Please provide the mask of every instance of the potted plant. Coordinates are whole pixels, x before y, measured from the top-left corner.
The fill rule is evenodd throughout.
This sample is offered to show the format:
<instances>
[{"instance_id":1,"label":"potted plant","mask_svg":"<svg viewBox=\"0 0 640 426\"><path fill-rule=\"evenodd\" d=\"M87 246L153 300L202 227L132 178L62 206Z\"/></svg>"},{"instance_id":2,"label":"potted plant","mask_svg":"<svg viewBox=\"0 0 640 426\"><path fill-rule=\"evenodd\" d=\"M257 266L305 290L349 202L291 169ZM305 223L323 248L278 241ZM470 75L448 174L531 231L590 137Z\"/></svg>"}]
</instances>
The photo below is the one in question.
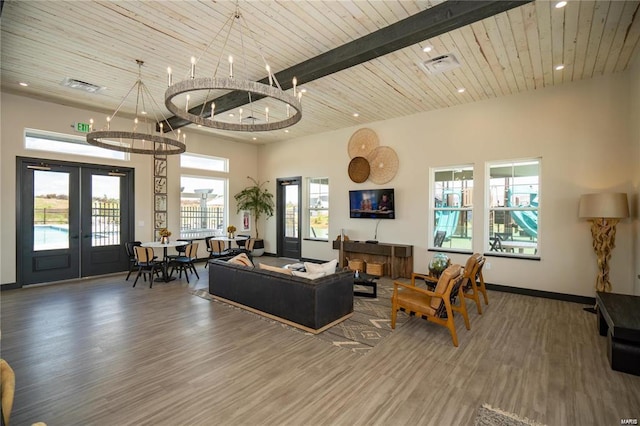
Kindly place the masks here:
<instances>
[{"instance_id":1,"label":"potted plant","mask_svg":"<svg viewBox=\"0 0 640 426\"><path fill-rule=\"evenodd\" d=\"M263 186L269 182L267 181L261 183L251 177L246 177L253 182L253 185L245 188L234 196L237 203L237 213L243 210L247 210L253 215L256 234L256 238L254 250L264 249L264 244L263 240L259 238L258 221L264 215L267 219L273 215L275 207L272 194ZM260 255L255 252L254 255Z\"/></svg>"}]
</instances>

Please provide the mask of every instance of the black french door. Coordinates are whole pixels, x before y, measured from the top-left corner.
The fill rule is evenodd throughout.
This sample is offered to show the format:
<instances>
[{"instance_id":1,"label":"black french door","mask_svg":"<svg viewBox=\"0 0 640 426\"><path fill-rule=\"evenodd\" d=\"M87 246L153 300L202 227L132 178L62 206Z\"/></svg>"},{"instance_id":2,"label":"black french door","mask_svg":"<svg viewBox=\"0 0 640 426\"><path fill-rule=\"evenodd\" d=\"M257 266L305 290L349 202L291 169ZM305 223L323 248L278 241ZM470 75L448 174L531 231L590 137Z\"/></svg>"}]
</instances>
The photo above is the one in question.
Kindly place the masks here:
<instances>
[{"instance_id":1,"label":"black french door","mask_svg":"<svg viewBox=\"0 0 640 426\"><path fill-rule=\"evenodd\" d=\"M128 260L123 245L133 237L133 169L117 169L96 165L23 158L17 158L17 282L21 285L65 280L123 271L128 269Z\"/></svg>"},{"instance_id":2,"label":"black french door","mask_svg":"<svg viewBox=\"0 0 640 426\"><path fill-rule=\"evenodd\" d=\"M278 236L277 245L278 256L296 259L301 259L301 238L300 234L301 230L300 218L301 200L301 177L285 178L277 178L277 232Z\"/></svg>"}]
</instances>

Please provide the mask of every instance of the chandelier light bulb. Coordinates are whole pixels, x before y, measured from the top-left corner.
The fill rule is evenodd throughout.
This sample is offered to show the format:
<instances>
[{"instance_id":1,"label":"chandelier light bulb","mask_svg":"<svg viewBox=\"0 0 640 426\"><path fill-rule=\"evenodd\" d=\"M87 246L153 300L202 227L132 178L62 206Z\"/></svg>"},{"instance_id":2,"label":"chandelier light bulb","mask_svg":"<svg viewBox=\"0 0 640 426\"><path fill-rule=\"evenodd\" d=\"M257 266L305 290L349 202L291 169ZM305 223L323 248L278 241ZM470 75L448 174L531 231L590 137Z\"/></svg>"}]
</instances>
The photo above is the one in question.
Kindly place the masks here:
<instances>
[{"instance_id":1,"label":"chandelier light bulb","mask_svg":"<svg viewBox=\"0 0 640 426\"><path fill-rule=\"evenodd\" d=\"M107 130L110 130L110 125L111 117L107 116L106 118L107 124Z\"/></svg>"},{"instance_id":2,"label":"chandelier light bulb","mask_svg":"<svg viewBox=\"0 0 640 426\"><path fill-rule=\"evenodd\" d=\"M193 79L195 78L195 71L196 59L193 55L191 58L191 69L190 78Z\"/></svg>"},{"instance_id":3,"label":"chandelier light bulb","mask_svg":"<svg viewBox=\"0 0 640 426\"><path fill-rule=\"evenodd\" d=\"M265 107L265 118L266 122L269 122L269 108L267 107Z\"/></svg>"},{"instance_id":4,"label":"chandelier light bulb","mask_svg":"<svg viewBox=\"0 0 640 426\"><path fill-rule=\"evenodd\" d=\"M161 135L163 132L164 123L160 122L159 125L159 129Z\"/></svg>"},{"instance_id":5,"label":"chandelier light bulb","mask_svg":"<svg viewBox=\"0 0 640 426\"><path fill-rule=\"evenodd\" d=\"M229 64L229 78L233 78L233 58L230 54L228 58Z\"/></svg>"},{"instance_id":6,"label":"chandelier light bulb","mask_svg":"<svg viewBox=\"0 0 640 426\"><path fill-rule=\"evenodd\" d=\"M296 95L296 90L297 82L297 78L295 77L294 76L292 81L293 87L293 92L295 98Z\"/></svg>"},{"instance_id":7,"label":"chandelier light bulb","mask_svg":"<svg viewBox=\"0 0 640 426\"><path fill-rule=\"evenodd\" d=\"M94 121L92 117L90 120L90 131L93 131L93 127Z\"/></svg>"},{"instance_id":8,"label":"chandelier light bulb","mask_svg":"<svg viewBox=\"0 0 640 426\"><path fill-rule=\"evenodd\" d=\"M171 67L169 67L167 68L168 80L168 87L172 85L173 84L172 79L172 72Z\"/></svg>"},{"instance_id":9,"label":"chandelier light bulb","mask_svg":"<svg viewBox=\"0 0 640 426\"><path fill-rule=\"evenodd\" d=\"M268 74L269 82L269 86L273 86L273 78L271 72L270 66L267 63L266 68L266 70Z\"/></svg>"},{"instance_id":10,"label":"chandelier light bulb","mask_svg":"<svg viewBox=\"0 0 640 426\"><path fill-rule=\"evenodd\" d=\"M188 93L186 96L185 108L185 112L186 110L188 113L189 108L189 104L190 96Z\"/></svg>"},{"instance_id":11,"label":"chandelier light bulb","mask_svg":"<svg viewBox=\"0 0 640 426\"><path fill-rule=\"evenodd\" d=\"M241 107L239 110L239 122L243 121L242 120L243 109Z\"/></svg>"},{"instance_id":12,"label":"chandelier light bulb","mask_svg":"<svg viewBox=\"0 0 640 426\"><path fill-rule=\"evenodd\" d=\"M215 103L213 102L211 102L211 114L210 119L212 120L214 119Z\"/></svg>"}]
</instances>

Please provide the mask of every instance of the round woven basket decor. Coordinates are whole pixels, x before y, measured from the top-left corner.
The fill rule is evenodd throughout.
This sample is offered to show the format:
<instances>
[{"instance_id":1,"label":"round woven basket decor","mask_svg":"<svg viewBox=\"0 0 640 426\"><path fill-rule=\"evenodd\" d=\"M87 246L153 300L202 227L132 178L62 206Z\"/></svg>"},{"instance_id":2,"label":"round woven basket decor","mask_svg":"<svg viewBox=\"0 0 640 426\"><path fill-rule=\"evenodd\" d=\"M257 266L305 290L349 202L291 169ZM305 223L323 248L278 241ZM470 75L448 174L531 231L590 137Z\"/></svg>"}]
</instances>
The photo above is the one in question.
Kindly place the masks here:
<instances>
[{"instance_id":1,"label":"round woven basket decor","mask_svg":"<svg viewBox=\"0 0 640 426\"><path fill-rule=\"evenodd\" d=\"M353 182L360 183L365 182L369 176L370 172L370 167L369 163L366 158L362 157L354 157L350 162L348 168L348 174L350 178Z\"/></svg>"},{"instance_id":2,"label":"round woven basket decor","mask_svg":"<svg viewBox=\"0 0 640 426\"><path fill-rule=\"evenodd\" d=\"M348 144L348 152L350 158L363 157L368 158L372 151L379 146L379 140L377 134L371 129L367 128L363 128L356 131L351 137Z\"/></svg>"},{"instance_id":3,"label":"round woven basket decor","mask_svg":"<svg viewBox=\"0 0 640 426\"><path fill-rule=\"evenodd\" d=\"M388 182L394 178L397 172L399 164L398 156L392 148L386 146L376 147L369 158L370 168L370 173L369 177L372 182L378 184L383 184Z\"/></svg>"}]
</instances>

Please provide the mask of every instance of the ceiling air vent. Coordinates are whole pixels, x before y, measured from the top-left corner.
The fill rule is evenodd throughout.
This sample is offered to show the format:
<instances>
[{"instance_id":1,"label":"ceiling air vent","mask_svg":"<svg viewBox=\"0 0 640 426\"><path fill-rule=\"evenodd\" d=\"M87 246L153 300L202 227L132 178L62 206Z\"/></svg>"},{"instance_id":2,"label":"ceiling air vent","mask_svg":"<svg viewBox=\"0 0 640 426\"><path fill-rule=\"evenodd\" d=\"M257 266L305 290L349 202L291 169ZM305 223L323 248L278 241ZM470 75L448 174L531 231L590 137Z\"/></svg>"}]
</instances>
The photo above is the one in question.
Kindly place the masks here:
<instances>
[{"instance_id":1,"label":"ceiling air vent","mask_svg":"<svg viewBox=\"0 0 640 426\"><path fill-rule=\"evenodd\" d=\"M431 74L436 74L451 70L457 68L461 66L459 62L456 57L452 54L446 54L418 63L424 71Z\"/></svg>"},{"instance_id":2,"label":"ceiling air vent","mask_svg":"<svg viewBox=\"0 0 640 426\"><path fill-rule=\"evenodd\" d=\"M60 83L63 85L71 88L85 91L89 93L97 93L107 88L106 87L100 86L82 81L75 79L67 77Z\"/></svg>"}]
</instances>

